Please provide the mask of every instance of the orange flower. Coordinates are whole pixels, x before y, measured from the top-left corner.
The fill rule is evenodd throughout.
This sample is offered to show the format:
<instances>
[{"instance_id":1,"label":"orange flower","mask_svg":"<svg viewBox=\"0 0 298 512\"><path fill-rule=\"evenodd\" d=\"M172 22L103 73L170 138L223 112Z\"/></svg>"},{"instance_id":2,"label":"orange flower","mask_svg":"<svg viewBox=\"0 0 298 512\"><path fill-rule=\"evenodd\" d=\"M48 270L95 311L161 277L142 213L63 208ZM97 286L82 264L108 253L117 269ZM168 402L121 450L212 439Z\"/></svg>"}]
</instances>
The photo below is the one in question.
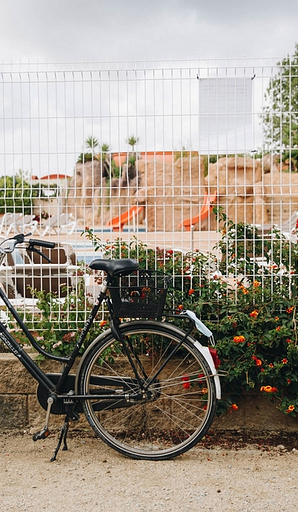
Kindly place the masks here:
<instances>
[{"instance_id":1,"label":"orange flower","mask_svg":"<svg viewBox=\"0 0 298 512\"><path fill-rule=\"evenodd\" d=\"M238 405L234 403L233 403L231 407L233 410L238 410Z\"/></svg>"},{"instance_id":2,"label":"orange flower","mask_svg":"<svg viewBox=\"0 0 298 512\"><path fill-rule=\"evenodd\" d=\"M255 288L260 286L262 284L258 281L257 280L253 281L253 287L255 287Z\"/></svg>"},{"instance_id":3,"label":"orange flower","mask_svg":"<svg viewBox=\"0 0 298 512\"><path fill-rule=\"evenodd\" d=\"M262 386L259 390L267 393L274 393L278 391L276 387L273 387L269 385L265 386Z\"/></svg>"},{"instance_id":4,"label":"orange flower","mask_svg":"<svg viewBox=\"0 0 298 512\"><path fill-rule=\"evenodd\" d=\"M256 356L252 356L252 359L256 362L254 363L258 366L262 366L262 361L258 358Z\"/></svg>"},{"instance_id":5,"label":"orange flower","mask_svg":"<svg viewBox=\"0 0 298 512\"><path fill-rule=\"evenodd\" d=\"M257 310L253 310L249 315L250 317L255 318L258 316L259 312Z\"/></svg>"},{"instance_id":6,"label":"orange flower","mask_svg":"<svg viewBox=\"0 0 298 512\"><path fill-rule=\"evenodd\" d=\"M277 316L275 316L274 320L277 321L279 321L279 317Z\"/></svg>"},{"instance_id":7,"label":"orange flower","mask_svg":"<svg viewBox=\"0 0 298 512\"><path fill-rule=\"evenodd\" d=\"M101 328L102 327L106 325L107 323L107 321L106 320L102 320L100 323Z\"/></svg>"},{"instance_id":8,"label":"orange flower","mask_svg":"<svg viewBox=\"0 0 298 512\"><path fill-rule=\"evenodd\" d=\"M195 291L194 289L190 289L188 292L188 295L192 295Z\"/></svg>"},{"instance_id":9,"label":"orange flower","mask_svg":"<svg viewBox=\"0 0 298 512\"><path fill-rule=\"evenodd\" d=\"M268 385L269 386L263 386L260 388L260 392L261 391L268 393L271 393L272 391L272 387Z\"/></svg>"},{"instance_id":10,"label":"orange flower","mask_svg":"<svg viewBox=\"0 0 298 512\"><path fill-rule=\"evenodd\" d=\"M235 343L243 343L245 341L245 337L242 335L238 335L240 336L234 336L233 340L234 340Z\"/></svg>"},{"instance_id":11,"label":"orange flower","mask_svg":"<svg viewBox=\"0 0 298 512\"><path fill-rule=\"evenodd\" d=\"M290 306L292 307L288 307L286 310L287 313L289 314L293 312L294 308L294 306Z\"/></svg>"},{"instance_id":12,"label":"orange flower","mask_svg":"<svg viewBox=\"0 0 298 512\"><path fill-rule=\"evenodd\" d=\"M281 326L279 326L274 330L279 331L281 330Z\"/></svg>"},{"instance_id":13,"label":"orange flower","mask_svg":"<svg viewBox=\"0 0 298 512\"><path fill-rule=\"evenodd\" d=\"M287 410L286 413L289 413L294 411L295 410L295 406L294 405L290 405Z\"/></svg>"}]
</instances>

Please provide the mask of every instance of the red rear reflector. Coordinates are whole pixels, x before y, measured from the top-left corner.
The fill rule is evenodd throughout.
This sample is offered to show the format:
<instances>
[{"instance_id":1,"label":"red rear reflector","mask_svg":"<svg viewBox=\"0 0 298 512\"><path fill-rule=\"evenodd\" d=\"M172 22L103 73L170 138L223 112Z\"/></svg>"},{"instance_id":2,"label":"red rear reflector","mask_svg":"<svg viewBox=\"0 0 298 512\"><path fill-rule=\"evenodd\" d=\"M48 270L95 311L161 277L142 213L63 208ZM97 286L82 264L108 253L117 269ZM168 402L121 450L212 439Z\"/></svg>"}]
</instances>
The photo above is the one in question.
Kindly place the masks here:
<instances>
[{"instance_id":1,"label":"red rear reflector","mask_svg":"<svg viewBox=\"0 0 298 512\"><path fill-rule=\"evenodd\" d=\"M217 350L214 348L209 348L209 351L211 355L216 369L220 366L221 362L218 356Z\"/></svg>"}]
</instances>

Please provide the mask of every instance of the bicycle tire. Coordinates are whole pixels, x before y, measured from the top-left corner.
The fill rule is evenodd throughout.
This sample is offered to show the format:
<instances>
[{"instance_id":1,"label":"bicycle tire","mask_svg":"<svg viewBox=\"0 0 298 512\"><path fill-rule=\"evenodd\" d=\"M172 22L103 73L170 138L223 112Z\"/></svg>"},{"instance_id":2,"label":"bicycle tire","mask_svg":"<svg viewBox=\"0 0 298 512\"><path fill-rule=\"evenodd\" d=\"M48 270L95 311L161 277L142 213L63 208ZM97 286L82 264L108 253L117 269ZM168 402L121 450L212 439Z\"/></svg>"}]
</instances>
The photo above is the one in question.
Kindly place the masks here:
<instances>
[{"instance_id":1,"label":"bicycle tire","mask_svg":"<svg viewBox=\"0 0 298 512\"><path fill-rule=\"evenodd\" d=\"M132 403L102 404L95 400L83 400L84 413L89 423L99 437L108 445L124 455L135 459L164 460L173 458L188 450L198 443L208 430L214 417L216 409L216 395L214 379L209 366L202 354L196 348L190 338L184 340L176 355L166 365L151 386L153 399ZM116 379L115 388L121 386L118 392L128 391L136 380L127 357L110 331L105 337L91 346L82 364L79 380L79 388L80 394L98 393L97 385L93 384L97 375ZM160 366L165 357L185 336L182 331L168 324L151 321L133 321L121 325L122 335L133 343L134 351L141 361L148 376ZM111 390L111 382L107 382L107 389ZM104 387L101 382L100 389Z\"/></svg>"}]
</instances>

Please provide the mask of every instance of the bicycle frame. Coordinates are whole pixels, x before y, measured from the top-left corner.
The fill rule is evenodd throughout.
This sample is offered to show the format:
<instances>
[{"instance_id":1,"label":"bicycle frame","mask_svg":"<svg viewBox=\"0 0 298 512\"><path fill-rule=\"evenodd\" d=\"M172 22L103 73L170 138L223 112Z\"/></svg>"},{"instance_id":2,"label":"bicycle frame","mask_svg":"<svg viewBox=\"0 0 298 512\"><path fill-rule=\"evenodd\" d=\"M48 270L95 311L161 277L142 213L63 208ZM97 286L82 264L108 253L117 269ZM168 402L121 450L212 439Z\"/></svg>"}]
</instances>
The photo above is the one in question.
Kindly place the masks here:
<instances>
[{"instance_id":1,"label":"bicycle frame","mask_svg":"<svg viewBox=\"0 0 298 512\"><path fill-rule=\"evenodd\" d=\"M9 332L4 324L0 321L0 338L9 349L19 360L35 380L46 389L49 395L58 399L67 399L74 403L84 400L92 399L105 400L114 400L116 395L103 394L81 395L75 394L73 390L63 393L63 386L69 375L75 361L90 329L101 305L104 300L108 300L108 307L111 313L112 309L106 293L108 283L104 280L101 286L101 290L81 333L77 343L72 352L68 357L56 356L42 349L33 336L2 289L0 287L0 296L31 344L36 350L47 358L61 362L64 367L56 383L39 367ZM136 381L140 384L139 377L134 364L124 342L124 346L136 377ZM112 321L110 326L114 326L115 335L120 342L124 341L118 329ZM127 399L127 392L125 395L117 394L117 401ZM136 398L140 396L135 393L131 393L131 398ZM101 384L101 377L98 375L97 379Z\"/></svg>"},{"instance_id":2,"label":"bicycle frame","mask_svg":"<svg viewBox=\"0 0 298 512\"><path fill-rule=\"evenodd\" d=\"M0 297L9 310L12 315L31 344L39 353L50 359L58 361L65 364L59 380L56 384L52 382L9 332L4 324L0 321L0 338L8 348L19 360L32 376L36 380L46 388L50 392L54 392L59 393L72 367L82 345L88 333L101 304L105 297L105 293L101 292L98 297L97 301L94 305L85 325L81 333L78 341L73 351L68 357L56 356L42 349L33 336L2 289L0 287Z\"/></svg>"}]
</instances>

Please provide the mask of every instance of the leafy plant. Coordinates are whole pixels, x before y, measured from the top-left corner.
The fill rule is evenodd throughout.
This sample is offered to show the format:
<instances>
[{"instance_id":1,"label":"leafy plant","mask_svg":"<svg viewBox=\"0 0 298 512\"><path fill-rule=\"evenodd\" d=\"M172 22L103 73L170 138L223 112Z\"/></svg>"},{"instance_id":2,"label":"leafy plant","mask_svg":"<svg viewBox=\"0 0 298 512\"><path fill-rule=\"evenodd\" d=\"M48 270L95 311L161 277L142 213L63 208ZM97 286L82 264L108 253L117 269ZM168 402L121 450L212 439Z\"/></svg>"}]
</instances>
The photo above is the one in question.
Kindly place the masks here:
<instances>
[{"instance_id":1,"label":"leafy plant","mask_svg":"<svg viewBox=\"0 0 298 512\"><path fill-rule=\"evenodd\" d=\"M33 198L40 197L41 193L39 186L32 186L24 177L21 170L19 173L15 176L4 176L0 177L0 213L13 212L27 214L31 214L32 212Z\"/></svg>"},{"instance_id":2,"label":"leafy plant","mask_svg":"<svg viewBox=\"0 0 298 512\"><path fill-rule=\"evenodd\" d=\"M217 214L223 226L218 247L223 255L221 260L217 260L215 256L197 251L185 254L170 250L152 249L134 239L128 243L120 239L113 242L103 242L89 229L84 234L93 242L95 249L103 252L104 257L113 258L131 257L138 259L141 268L157 268L173 276L173 288L168 292L167 307L178 311L188 309L193 310L208 326L214 333L217 349L221 363L220 370L228 375L222 379L223 399L220 403L219 412L237 409L237 401L244 392L252 389L271 398L279 409L292 416L298 411L297 281L296 266L298 254L297 244L289 241L277 230L273 230L269 238L264 240L252 225L234 224L220 210Z\"/></svg>"},{"instance_id":3,"label":"leafy plant","mask_svg":"<svg viewBox=\"0 0 298 512\"><path fill-rule=\"evenodd\" d=\"M196 251L184 254L178 251L149 248L134 237L129 243L120 238L112 242L102 240L89 228L82 234L93 243L95 251L100 251L105 259L134 258L138 260L140 268L159 270L172 276L172 286L168 292L166 308L177 312L190 309L213 331L221 364L220 369L227 376L222 378L223 398L220 404L219 412L237 409L237 401L244 392L252 390L270 397L279 409L292 416L298 411L298 344L297 321L297 270L298 246L275 230L266 242L251 225L235 224L218 211L219 218L223 224L222 233L217 249L221 249L224 258L218 260L214 254L206 254ZM85 323L86 313L91 307L90 297L86 296L83 285L76 292L71 293L62 306L54 297L40 292L36 293L42 314L38 324L41 344L57 353L69 353ZM101 317L88 337L87 343L103 329L106 319ZM167 319L183 327L183 320L172 316ZM204 343L202 335L195 330L194 335ZM260 252L263 258L261 263L256 256ZM84 274L88 269L81 269ZM107 354L110 359L114 354Z\"/></svg>"}]
</instances>

